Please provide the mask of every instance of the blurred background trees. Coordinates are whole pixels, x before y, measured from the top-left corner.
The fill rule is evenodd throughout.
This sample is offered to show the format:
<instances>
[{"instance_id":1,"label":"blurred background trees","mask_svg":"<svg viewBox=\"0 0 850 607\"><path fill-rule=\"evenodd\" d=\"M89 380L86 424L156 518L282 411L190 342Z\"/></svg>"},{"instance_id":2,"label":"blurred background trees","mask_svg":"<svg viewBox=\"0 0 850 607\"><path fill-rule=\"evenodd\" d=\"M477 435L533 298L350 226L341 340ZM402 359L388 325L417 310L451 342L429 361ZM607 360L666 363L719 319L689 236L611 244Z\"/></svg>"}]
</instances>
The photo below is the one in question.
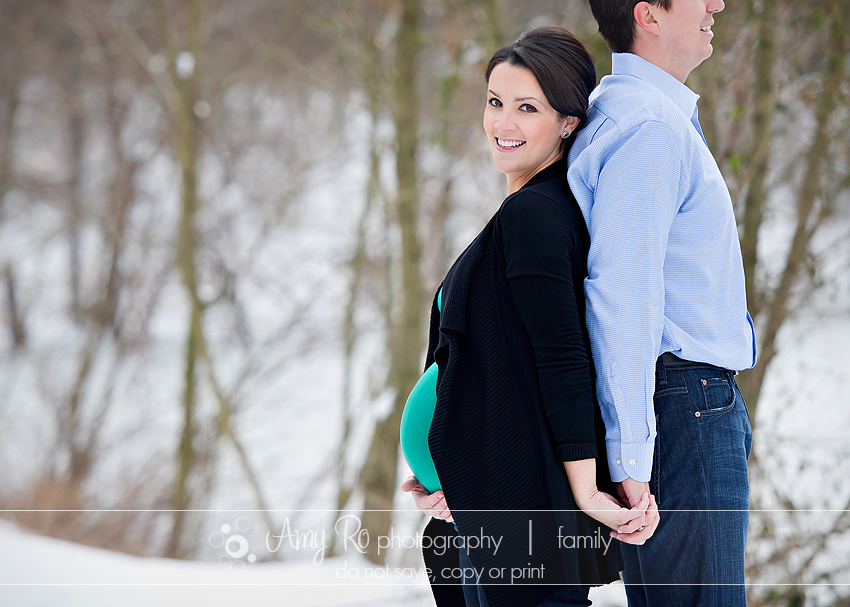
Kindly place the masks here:
<instances>
[{"instance_id":1,"label":"blurred background trees","mask_svg":"<svg viewBox=\"0 0 850 607\"><path fill-rule=\"evenodd\" d=\"M535 25L564 25L585 41L603 76L611 62L584 0L508 2L501 0L305 0L273 1L129 0L0 1L0 462L0 503L8 515L41 532L126 551L189 558L202 556L209 507L257 508L263 530L274 529L286 513L330 526L333 512L357 511L372 534L385 534L399 505L398 427L403 403L421 371L428 306L447 268L495 209L505 193L502 178L492 166L480 126L484 64L494 50ZM846 572L849 485L828 468L850 457L843 445L814 460L804 442L781 443L778 417L804 416L801 393L779 398L782 377L770 376L789 326L826 327L846 335L850 302L850 109L848 42L850 8L844 0L751 0L730 4L716 17L714 54L687 82L700 94L700 120L737 205L749 301L760 339L759 365L739 377L757 433L752 467L754 508L779 511L753 517L750 576L767 584L823 581ZM751 589L753 603L790 604L805 598L808 588ZM831 354L834 385L848 387L847 341ZM822 498L800 490L814 469L835 486ZM118 514L72 511L118 508L148 511ZM835 402L821 413L846 422ZM837 510L805 515L803 509Z\"/></svg>"}]
</instances>

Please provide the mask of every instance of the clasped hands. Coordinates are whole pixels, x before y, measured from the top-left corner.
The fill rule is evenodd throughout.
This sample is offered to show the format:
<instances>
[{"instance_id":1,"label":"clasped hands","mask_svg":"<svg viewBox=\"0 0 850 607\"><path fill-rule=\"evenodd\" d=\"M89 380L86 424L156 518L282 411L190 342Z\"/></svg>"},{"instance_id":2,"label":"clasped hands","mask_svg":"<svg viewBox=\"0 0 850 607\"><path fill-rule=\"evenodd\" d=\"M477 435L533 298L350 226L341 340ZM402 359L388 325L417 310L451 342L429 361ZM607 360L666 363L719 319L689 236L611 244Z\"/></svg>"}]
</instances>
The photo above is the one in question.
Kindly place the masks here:
<instances>
[{"instance_id":1,"label":"clasped hands","mask_svg":"<svg viewBox=\"0 0 850 607\"><path fill-rule=\"evenodd\" d=\"M574 495L578 506L591 517L611 528L610 536L629 544L642 545L653 535L660 521L657 503L654 496L649 491L648 483L642 483L629 478L621 482L615 483L619 499L609 494L596 490L586 496Z\"/></svg>"},{"instance_id":2,"label":"clasped hands","mask_svg":"<svg viewBox=\"0 0 850 607\"><path fill-rule=\"evenodd\" d=\"M648 483L640 483L631 479L627 479L621 483L616 483L619 499L609 494L597 490L584 495L575 495L577 505L591 517L611 528L610 536L625 543L641 545L653 534L658 525L660 519L655 497L648 492ZM402 491L410 492L417 507L428 515L450 522L454 521L441 489L431 494L414 476L410 476L400 487Z\"/></svg>"}]
</instances>

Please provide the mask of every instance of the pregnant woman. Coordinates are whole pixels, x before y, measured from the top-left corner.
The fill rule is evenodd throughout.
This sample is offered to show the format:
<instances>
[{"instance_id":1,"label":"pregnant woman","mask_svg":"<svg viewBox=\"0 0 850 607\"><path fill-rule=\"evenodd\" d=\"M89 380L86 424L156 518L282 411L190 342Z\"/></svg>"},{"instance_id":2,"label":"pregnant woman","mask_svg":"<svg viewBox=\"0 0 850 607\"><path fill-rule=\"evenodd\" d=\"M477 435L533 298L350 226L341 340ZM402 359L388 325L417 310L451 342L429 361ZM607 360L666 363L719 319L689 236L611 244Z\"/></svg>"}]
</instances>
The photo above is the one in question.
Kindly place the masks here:
<instances>
[{"instance_id":1,"label":"pregnant woman","mask_svg":"<svg viewBox=\"0 0 850 607\"><path fill-rule=\"evenodd\" d=\"M566 157L574 135L586 120L588 97L596 82L593 62L580 42L563 28L536 28L495 53L486 69L487 91L484 126L496 167L507 176L507 197L481 232L454 263L437 292L432 308L426 371L409 398L402 421L401 447L415 475L401 485L432 518L423 534L423 553L437 604L500 607L588 605L588 587L618 580L621 563L618 545L612 538L640 545L652 534L659 518L653 496L646 494L636 508L628 509L614 498L604 451L604 430L594 395L594 376L585 319L583 286L589 242L586 226L566 180Z\"/></svg>"}]
</instances>

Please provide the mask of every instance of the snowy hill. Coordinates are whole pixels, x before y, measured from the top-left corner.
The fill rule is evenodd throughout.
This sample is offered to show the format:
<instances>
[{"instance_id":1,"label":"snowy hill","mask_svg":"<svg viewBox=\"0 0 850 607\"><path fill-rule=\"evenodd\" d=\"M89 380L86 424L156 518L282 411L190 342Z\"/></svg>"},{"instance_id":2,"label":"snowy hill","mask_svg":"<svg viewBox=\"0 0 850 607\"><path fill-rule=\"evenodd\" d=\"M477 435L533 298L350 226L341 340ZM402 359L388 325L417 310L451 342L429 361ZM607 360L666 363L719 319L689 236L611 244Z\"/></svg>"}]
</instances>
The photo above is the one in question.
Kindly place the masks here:
<instances>
[{"instance_id":1,"label":"snowy hill","mask_svg":"<svg viewBox=\"0 0 850 607\"><path fill-rule=\"evenodd\" d=\"M317 567L311 561L280 563L247 563L234 561L223 553L219 562L190 562L161 558L142 558L108 551L23 532L7 521L0 522L0 605L11 607L111 607L163 607L197 605L208 607L229 607L236 604L258 606L313 607L337 606L422 607L433 605L431 593L423 577L413 577L418 567L374 567L363 558L337 557L326 559ZM622 584L593 590L594 604L603 607L626 605Z\"/></svg>"}]
</instances>

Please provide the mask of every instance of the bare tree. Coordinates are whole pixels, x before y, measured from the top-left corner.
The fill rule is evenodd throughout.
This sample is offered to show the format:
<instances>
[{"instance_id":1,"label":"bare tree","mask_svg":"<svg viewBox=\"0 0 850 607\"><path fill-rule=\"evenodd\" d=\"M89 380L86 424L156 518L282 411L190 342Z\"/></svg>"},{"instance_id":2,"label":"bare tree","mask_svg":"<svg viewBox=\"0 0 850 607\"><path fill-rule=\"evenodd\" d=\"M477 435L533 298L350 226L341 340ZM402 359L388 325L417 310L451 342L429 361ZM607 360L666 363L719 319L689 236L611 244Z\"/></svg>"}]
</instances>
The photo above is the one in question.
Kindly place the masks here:
<instances>
[{"instance_id":1,"label":"bare tree","mask_svg":"<svg viewBox=\"0 0 850 607\"><path fill-rule=\"evenodd\" d=\"M754 369L741 373L738 383L747 403L754 427L758 430L760 395L776 357L779 332L813 301L813 295L826 284L823 270L848 239L847 229L831 246L823 247L826 234L841 217L848 190L847 145L837 134L847 129L848 93L846 5L828 0L806 4L789 0L780 2L752 2L728 8L718 15L719 55L695 73L703 96L701 118L726 176L741 220L741 239L748 301L759 341L759 356ZM753 534L747 572L749 578L768 583L775 581L801 583L796 587L753 587L748 594L750 604L800 604L810 592L805 583L825 580L847 568L838 558L825 567L822 559L847 532L846 504L835 503L847 488L838 487L834 499L815 504L793 492L799 481L791 470L778 468L773 445L757 431L750 471L752 480ZM782 264L762 245L772 216L776 214L782 192L791 196L794 216ZM844 509L834 513L798 511L837 505Z\"/></svg>"}]
</instances>

